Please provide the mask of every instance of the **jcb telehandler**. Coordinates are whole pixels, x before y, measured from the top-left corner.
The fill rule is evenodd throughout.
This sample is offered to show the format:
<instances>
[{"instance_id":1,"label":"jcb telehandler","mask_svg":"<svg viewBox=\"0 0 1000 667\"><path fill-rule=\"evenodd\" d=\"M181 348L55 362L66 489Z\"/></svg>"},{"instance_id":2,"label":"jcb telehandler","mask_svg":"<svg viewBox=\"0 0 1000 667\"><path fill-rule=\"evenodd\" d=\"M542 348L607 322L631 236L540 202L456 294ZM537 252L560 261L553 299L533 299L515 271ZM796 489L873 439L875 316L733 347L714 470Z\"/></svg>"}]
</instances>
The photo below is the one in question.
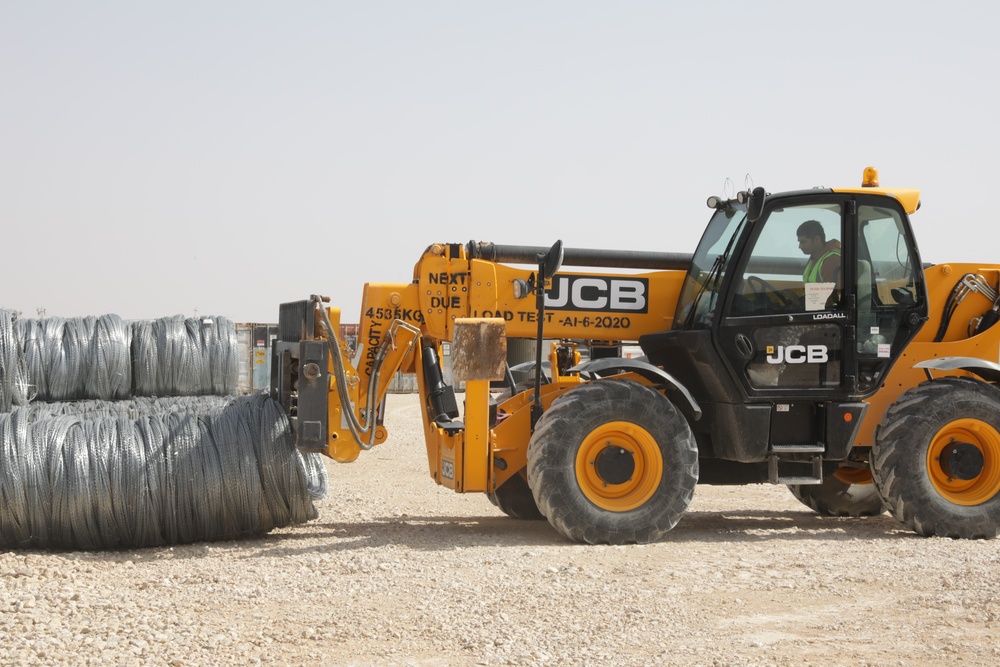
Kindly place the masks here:
<instances>
[{"instance_id":1,"label":"jcb telehandler","mask_svg":"<svg viewBox=\"0 0 1000 667\"><path fill-rule=\"evenodd\" d=\"M1000 525L1000 331L997 320L1000 265L922 264L908 216L920 206L918 190L880 188L876 170L867 168L862 187L768 193L762 188L707 200L713 214L694 255L488 244L433 244L424 251L408 284L368 283L365 289L356 351L336 338L341 314L322 297L281 305L279 339L273 343L272 390L292 419L299 447L345 462L387 439L381 415L388 385L397 371L416 374L431 478L456 492L485 492L504 513L517 518L546 518L564 537L590 543L643 543L658 539L676 525L698 484L786 483L798 499L822 514L860 516L888 511L918 534L993 539ZM533 380L519 383L505 355L506 343L516 339L534 340ZM442 360L449 352L452 381L466 383L462 410ZM625 358L623 344L638 344L645 356ZM563 266L590 267L587 272L562 271Z\"/></svg>"}]
</instances>

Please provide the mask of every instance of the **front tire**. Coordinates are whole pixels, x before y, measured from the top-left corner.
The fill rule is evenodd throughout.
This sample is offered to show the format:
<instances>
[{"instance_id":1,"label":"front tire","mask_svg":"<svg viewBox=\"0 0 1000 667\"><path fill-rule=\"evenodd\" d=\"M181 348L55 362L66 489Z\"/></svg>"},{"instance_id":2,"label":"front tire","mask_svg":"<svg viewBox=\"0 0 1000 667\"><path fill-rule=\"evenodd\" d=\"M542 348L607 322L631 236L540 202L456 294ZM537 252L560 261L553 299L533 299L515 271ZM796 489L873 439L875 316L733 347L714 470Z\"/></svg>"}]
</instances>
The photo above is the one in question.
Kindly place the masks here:
<instances>
[{"instance_id":1,"label":"front tire","mask_svg":"<svg viewBox=\"0 0 1000 667\"><path fill-rule=\"evenodd\" d=\"M996 538L1000 527L1000 392L996 387L977 380L949 377L926 382L906 392L888 410L878 430L872 456L875 483L889 511L919 535L975 539Z\"/></svg>"},{"instance_id":2,"label":"front tire","mask_svg":"<svg viewBox=\"0 0 1000 667\"><path fill-rule=\"evenodd\" d=\"M698 477L698 451L692 432L681 412L660 394L638 383L620 380L603 380L581 385L555 400L538 422L528 448L528 486L532 489L537 506L557 531L576 542L617 544L653 542L674 527L690 503Z\"/></svg>"}]
</instances>

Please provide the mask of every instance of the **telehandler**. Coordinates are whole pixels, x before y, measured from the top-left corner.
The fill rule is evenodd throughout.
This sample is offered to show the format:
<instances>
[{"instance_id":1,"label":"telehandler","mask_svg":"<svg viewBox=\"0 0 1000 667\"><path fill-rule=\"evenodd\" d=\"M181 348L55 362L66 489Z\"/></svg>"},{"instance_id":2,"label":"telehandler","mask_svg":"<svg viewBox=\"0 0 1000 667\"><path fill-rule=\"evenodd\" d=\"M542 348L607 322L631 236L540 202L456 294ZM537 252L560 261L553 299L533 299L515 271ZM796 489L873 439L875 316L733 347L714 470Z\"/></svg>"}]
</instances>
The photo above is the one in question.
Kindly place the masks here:
<instances>
[{"instance_id":1,"label":"telehandler","mask_svg":"<svg viewBox=\"0 0 1000 667\"><path fill-rule=\"evenodd\" d=\"M890 513L919 535L993 539L1000 525L1000 388L999 265L922 264L909 218L919 207L919 190L879 187L877 170L868 167L861 187L767 193L762 187L708 200L712 218L693 254L501 245L477 242L432 244L422 253L409 284L366 284L356 351L337 339L341 313L320 296L282 305L272 359L272 394L287 409L299 447L346 463L387 438L382 418L387 389L396 371L416 374L430 475L438 484L462 493L484 492L507 516L544 519L569 540L591 543L647 543L658 539L675 526L691 500L696 484L785 483L802 503L825 515L854 516ZM534 341L534 358L512 367L506 356L507 342ZM831 265L820 270L804 253L819 244ZM624 345L639 345L644 355L633 359L621 353ZM531 368L531 381L517 381L515 369ZM460 405L453 385L464 381L464 407ZM803 228L822 238L813 243L803 237ZM587 267L586 272L562 271L563 266Z\"/></svg>"}]
</instances>

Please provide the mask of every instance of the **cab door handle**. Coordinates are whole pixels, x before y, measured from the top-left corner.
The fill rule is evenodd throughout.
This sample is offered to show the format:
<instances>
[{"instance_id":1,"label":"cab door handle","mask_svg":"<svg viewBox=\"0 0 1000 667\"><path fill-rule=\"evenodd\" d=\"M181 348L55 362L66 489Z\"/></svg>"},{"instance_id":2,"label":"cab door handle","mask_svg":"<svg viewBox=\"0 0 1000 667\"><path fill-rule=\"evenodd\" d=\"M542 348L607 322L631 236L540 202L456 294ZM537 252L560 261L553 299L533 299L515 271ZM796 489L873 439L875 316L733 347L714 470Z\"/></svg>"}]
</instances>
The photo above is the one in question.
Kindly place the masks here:
<instances>
[{"instance_id":1,"label":"cab door handle","mask_svg":"<svg viewBox=\"0 0 1000 667\"><path fill-rule=\"evenodd\" d=\"M734 343L737 353L742 357L747 360L751 359L753 355L753 347L751 341L746 335L740 333L736 335Z\"/></svg>"}]
</instances>

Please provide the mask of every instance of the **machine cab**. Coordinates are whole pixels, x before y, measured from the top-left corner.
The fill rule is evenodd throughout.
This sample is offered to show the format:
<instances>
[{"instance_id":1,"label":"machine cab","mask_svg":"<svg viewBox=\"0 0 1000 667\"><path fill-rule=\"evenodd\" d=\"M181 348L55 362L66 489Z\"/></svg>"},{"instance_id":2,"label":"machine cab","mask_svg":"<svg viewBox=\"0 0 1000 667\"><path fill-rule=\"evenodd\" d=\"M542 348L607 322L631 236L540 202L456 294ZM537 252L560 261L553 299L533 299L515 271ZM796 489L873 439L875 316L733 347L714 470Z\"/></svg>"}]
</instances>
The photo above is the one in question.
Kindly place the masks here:
<instances>
[{"instance_id":1,"label":"machine cab","mask_svg":"<svg viewBox=\"0 0 1000 667\"><path fill-rule=\"evenodd\" d=\"M875 392L894 361L926 318L927 306L920 262L906 213L900 202L884 194L814 190L766 197L753 221L745 203L720 202L694 258L679 299L675 330L711 331L716 353L747 398L813 395L860 399Z\"/></svg>"},{"instance_id":2,"label":"machine cab","mask_svg":"<svg viewBox=\"0 0 1000 667\"><path fill-rule=\"evenodd\" d=\"M925 321L928 307L922 269L907 215L909 205L885 190L860 189L847 191L820 189L767 195L761 189L728 201L709 199L714 214L695 253L681 290L672 330L642 337L640 343L651 362L661 366L685 385L704 410L705 416L694 428L703 455L748 462L760 460L775 444L827 442L826 458L843 458L853 436L829 431L844 420L825 420L827 409L863 412L861 400L877 391L891 367Z\"/></svg>"}]
</instances>

